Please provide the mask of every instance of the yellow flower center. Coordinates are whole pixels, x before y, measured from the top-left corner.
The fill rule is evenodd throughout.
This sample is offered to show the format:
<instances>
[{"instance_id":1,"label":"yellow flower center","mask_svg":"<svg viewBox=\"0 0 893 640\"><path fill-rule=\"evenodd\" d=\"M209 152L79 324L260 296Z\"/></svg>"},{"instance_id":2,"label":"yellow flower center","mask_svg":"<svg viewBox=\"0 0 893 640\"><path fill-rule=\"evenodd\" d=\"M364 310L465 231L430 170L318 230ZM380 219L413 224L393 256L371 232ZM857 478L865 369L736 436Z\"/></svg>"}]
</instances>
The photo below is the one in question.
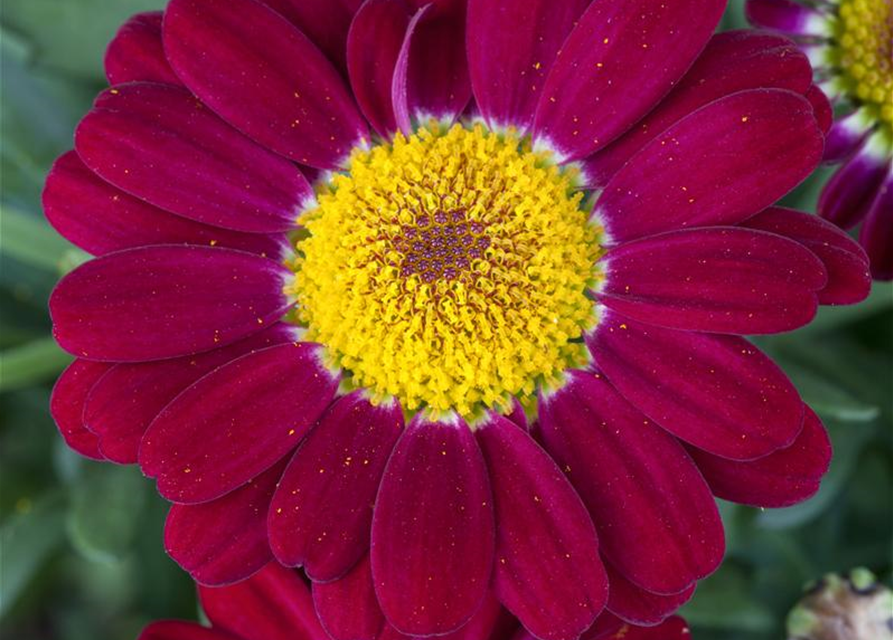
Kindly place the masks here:
<instances>
[{"instance_id":1,"label":"yellow flower center","mask_svg":"<svg viewBox=\"0 0 893 640\"><path fill-rule=\"evenodd\" d=\"M562 370L587 361L581 335L597 321L587 291L595 285L600 229L590 222L581 193L573 191L575 171L550 164L548 152L532 152L528 139L520 139L512 132L496 134L481 126L444 128L433 122L408 139L401 137L368 150L355 150L344 173L336 174L318 189L317 205L300 217L306 233L297 243L298 255L292 267L296 275L289 292L298 299L297 321L307 328L307 338L324 344L332 364L344 368L350 387L368 389L374 401L396 396L407 410L426 409L437 417L453 410L470 419L486 407L509 408L512 396L531 397L539 386L559 383Z\"/></svg>"},{"instance_id":2,"label":"yellow flower center","mask_svg":"<svg viewBox=\"0 0 893 640\"><path fill-rule=\"evenodd\" d=\"M867 105L876 117L893 129L893 0L841 0L835 32L836 47L833 55L834 61L843 71L843 87L845 91Z\"/></svg>"}]
</instances>

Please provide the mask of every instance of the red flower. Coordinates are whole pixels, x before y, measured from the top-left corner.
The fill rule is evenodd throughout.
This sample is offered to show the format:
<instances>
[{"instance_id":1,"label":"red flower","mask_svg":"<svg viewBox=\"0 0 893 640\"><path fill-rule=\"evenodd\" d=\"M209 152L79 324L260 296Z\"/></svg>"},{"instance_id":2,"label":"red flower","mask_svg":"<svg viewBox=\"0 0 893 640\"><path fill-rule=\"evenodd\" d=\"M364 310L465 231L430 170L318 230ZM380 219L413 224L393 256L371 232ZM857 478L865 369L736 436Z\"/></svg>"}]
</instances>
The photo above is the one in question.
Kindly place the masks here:
<instances>
[{"instance_id":1,"label":"red flower","mask_svg":"<svg viewBox=\"0 0 893 640\"><path fill-rule=\"evenodd\" d=\"M814 64L820 89L831 97L837 115L827 138L824 155L825 163L842 164L824 187L818 205L818 214L847 230L862 222L859 238L870 258L872 275L879 280L893 280L893 100L893 3L889 0L840 0L808 6L792 0L748 0L747 11L752 23L793 36Z\"/></svg>"},{"instance_id":2,"label":"red flower","mask_svg":"<svg viewBox=\"0 0 893 640\"><path fill-rule=\"evenodd\" d=\"M347 606L329 599L329 586L314 583L311 590L296 572L272 563L252 577L238 584L226 587L199 587L199 596L203 609L211 623L210 629L191 622L169 620L152 623L144 629L138 640L329 640L333 638L372 638L376 640L410 640L411 636L402 635L387 623L376 606L368 607L369 600L361 595ZM501 608L491 594L487 596L481 608L461 631L440 637L449 640L532 640L532 636L518 625L518 621ZM634 627L608 614L601 617L598 624L584 633L581 640L689 640L690 634L684 620L676 616L655 627Z\"/></svg>"},{"instance_id":3,"label":"red flower","mask_svg":"<svg viewBox=\"0 0 893 640\"><path fill-rule=\"evenodd\" d=\"M338 604L365 599L402 633L421 635L453 633L480 611L490 592L538 638L577 638L605 610L630 623L656 624L678 608L723 558L723 529L712 495L764 507L793 504L815 493L831 454L826 432L779 368L740 335L785 332L810 322L818 305L858 302L869 290L866 258L857 244L825 221L771 205L812 171L820 159L825 111L805 57L783 38L743 32L712 35L726 3L716 0L562 2L486 0L332 2L229 0L172 0L165 13L135 16L112 42L106 62L111 83L76 130L75 150L59 159L46 184L46 214L62 235L99 256L62 279L50 301L56 339L78 358L56 385L51 408L67 441L84 455L139 465L172 503L165 540L168 552L202 584L217 585L243 580L273 559L304 570Z\"/></svg>"}]
</instances>

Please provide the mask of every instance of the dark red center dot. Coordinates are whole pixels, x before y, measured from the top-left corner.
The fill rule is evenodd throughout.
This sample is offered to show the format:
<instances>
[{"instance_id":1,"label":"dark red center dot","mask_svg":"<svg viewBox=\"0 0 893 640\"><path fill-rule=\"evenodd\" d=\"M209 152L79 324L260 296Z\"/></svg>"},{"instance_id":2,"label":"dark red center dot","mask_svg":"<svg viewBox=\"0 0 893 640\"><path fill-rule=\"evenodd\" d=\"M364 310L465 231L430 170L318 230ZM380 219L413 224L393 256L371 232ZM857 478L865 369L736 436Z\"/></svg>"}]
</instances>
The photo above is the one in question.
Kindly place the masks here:
<instances>
[{"instance_id":1,"label":"dark red center dot","mask_svg":"<svg viewBox=\"0 0 893 640\"><path fill-rule=\"evenodd\" d=\"M417 274L423 282L432 283L438 280L455 280L467 271L474 260L482 258L486 249L490 246L490 238L484 235L485 225L477 221L468 221L463 210L439 211L432 215L422 214L416 216L414 223L403 225L401 234L391 238L394 247L403 257L400 274L406 278Z\"/></svg>"}]
</instances>

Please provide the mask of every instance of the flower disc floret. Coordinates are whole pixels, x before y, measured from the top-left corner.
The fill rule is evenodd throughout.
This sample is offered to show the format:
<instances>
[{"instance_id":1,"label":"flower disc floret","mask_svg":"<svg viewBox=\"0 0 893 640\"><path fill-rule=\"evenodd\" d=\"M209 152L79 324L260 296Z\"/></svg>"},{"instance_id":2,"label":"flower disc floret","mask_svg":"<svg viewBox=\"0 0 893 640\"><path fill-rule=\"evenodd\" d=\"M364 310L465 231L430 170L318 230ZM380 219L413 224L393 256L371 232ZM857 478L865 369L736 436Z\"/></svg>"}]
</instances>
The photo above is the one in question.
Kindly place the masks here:
<instances>
[{"instance_id":1,"label":"flower disc floret","mask_svg":"<svg viewBox=\"0 0 893 640\"><path fill-rule=\"evenodd\" d=\"M843 72L841 80L844 90L869 106L888 129L893 128L893 43L893 0L841 0L835 32L836 47L833 55Z\"/></svg>"},{"instance_id":2,"label":"flower disc floret","mask_svg":"<svg viewBox=\"0 0 893 640\"><path fill-rule=\"evenodd\" d=\"M355 151L345 172L335 174L319 188L318 204L301 217L308 236L299 241L292 294L297 297L299 321L308 328L308 339L325 344L334 364L348 371L351 386L368 388L374 398L397 397L408 410L426 407L436 414L452 410L469 417L484 406L507 408L512 396L531 396L539 385L555 383L563 370L586 362L581 335L595 324L593 305L586 292L595 284L600 232L583 206L583 194L574 190L575 171L550 163L548 153L532 151L528 138L490 132L482 126L445 128L433 122L407 139L402 136L368 150Z\"/></svg>"}]
</instances>

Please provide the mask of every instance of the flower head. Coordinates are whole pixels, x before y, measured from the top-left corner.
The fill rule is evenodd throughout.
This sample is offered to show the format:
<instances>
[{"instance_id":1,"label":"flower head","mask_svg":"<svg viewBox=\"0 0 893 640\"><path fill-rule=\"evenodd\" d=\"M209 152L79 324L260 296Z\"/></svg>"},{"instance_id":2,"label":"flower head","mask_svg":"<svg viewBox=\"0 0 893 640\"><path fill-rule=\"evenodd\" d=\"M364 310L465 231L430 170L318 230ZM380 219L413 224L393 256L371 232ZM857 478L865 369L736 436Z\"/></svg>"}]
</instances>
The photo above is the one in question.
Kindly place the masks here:
<instances>
[{"instance_id":1,"label":"flower head","mask_svg":"<svg viewBox=\"0 0 893 640\"><path fill-rule=\"evenodd\" d=\"M346 173L336 177L300 221L310 236L298 242L293 293L301 322L309 328L305 338L326 344L334 363L350 372L349 385L367 389L376 402L395 396L410 412L425 407L436 416L455 411L466 417L478 416L488 407L511 411L513 396L532 397L539 383L556 383L563 370L586 363L585 347L578 338L596 324L594 308L586 293L597 285L598 230L581 206L584 193L572 190L572 171L550 164L546 153L535 153L513 133L495 134L479 123L469 129L457 124L444 131L436 124L422 128L408 140L398 133L395 142L353 154Z\"/></svg>"},{"instance_id":2,"label":"flower head","mask_svg":"<svg viewBox=\"0 0 893 640\"><path fill-rule=\"evenodd\" d=\"M831 452L824 428L780 370L741 335L785 332L810 322L818 305L858 302L869 287L865 254L846 235L821 219L771 205L812 171L820 159L828 105L814 89L808 59L784 38L746 32L712 35L726 3L712 0L562 2L481 0L435 2L244 0L172 0L163 14L137 15L114 38L106 62L111 84L76 130L75 151L60 157L46 183L46 215L63 235L98 256L60 281L50 301L56 339L78 358L57 383L51 408L67 441L85 455L139 465L173 504L164 534L168 552L201 583L219 586L246 578L272 560L302 568L332 603L360 598L403 634L426 636L464 630L492 594L537 638L568 640L615 617L631 624L657 624L678 608L724 555L723 532L713 495L760 507L790 505L816 492Z\"/></svg>"},{"instance_id":3,"label":"flower head","mask_svg":"<svg viewBox=\"0 0 893 640\"><path fill-rule=\"evenodd\" d=\"M820 88L830 96L839 114L828 136L824 156L827 163L843 163L823 190L819 203L819 214L846 229L862 223L859 239L871 259L871 269L875 279L893 280L893 3L889 0L839 0L807 6L791 0L748 0L748 13L753 23L792 35L813 62Z\"/></svg>"},{"instance_id":4,"label":"flower head","mask_svg":"<svg viewBox=\"0 0 893 640\"><path fill-rule=\"evenodd\" d=\"M791 640L858 640L862 638L880 638L888 635L893 627L893 592L865 568L852 570L848 576L829 574L810 587L809 592L789 614L787 622L788 633Z\"/></svg>"}]
</instances>

